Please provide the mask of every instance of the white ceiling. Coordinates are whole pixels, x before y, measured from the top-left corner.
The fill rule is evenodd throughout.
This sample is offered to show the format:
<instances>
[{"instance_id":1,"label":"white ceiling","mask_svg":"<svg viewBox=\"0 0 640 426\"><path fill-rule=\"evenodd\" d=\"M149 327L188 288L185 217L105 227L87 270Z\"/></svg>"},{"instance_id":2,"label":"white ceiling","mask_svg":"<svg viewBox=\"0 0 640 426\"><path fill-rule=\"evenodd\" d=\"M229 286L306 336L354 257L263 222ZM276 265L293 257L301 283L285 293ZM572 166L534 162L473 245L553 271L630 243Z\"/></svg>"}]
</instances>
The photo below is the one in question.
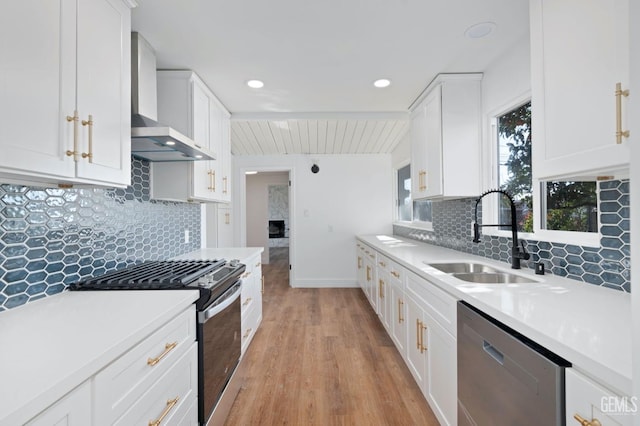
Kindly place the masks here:
<instances>
[{"instance_id":1,"label":"white ceiling","mask_svg":"<svg viewBox=\"0 0 640 426\"><path fill-rule=\"evenodd\" d=\"M146 38L156 50L159 67L169 69L192 69L201 77L233 115L232 144L235 155L246 152L272 152L274 145L283 154L290 134L292 152L314 153L312 147L323 146L327 153L392 149L399 138L388 144L390 122L400 121L397 112L404 112L434 77L440 72L481 72L494 60L528 33L528 0L224 0L138 0L138 7L133 10L132 27ZM493 33L483 39L471 39L464 36L465 29L486 20L498 25ZM342 144L330 143L341 138L340 134L315 141L312 135L332 132L335 120L335 128L354 126L353 137L342 136ZM295 145L296 135L290 128L306 120L303 126L309 129L309 146L305 147L304 134L298 131L299 145ZM383 77L392 79L392 85L384 89L373 88L372 81ZM259 79L265 82L264 89L250 89L245 85L248 79ZM362 137L370 133L386 139L369 142ZM260 139L257 129L262 129L266 138ZM258 147L246 147L251 143L260 143Z\"/></svg>"}]
</instances>

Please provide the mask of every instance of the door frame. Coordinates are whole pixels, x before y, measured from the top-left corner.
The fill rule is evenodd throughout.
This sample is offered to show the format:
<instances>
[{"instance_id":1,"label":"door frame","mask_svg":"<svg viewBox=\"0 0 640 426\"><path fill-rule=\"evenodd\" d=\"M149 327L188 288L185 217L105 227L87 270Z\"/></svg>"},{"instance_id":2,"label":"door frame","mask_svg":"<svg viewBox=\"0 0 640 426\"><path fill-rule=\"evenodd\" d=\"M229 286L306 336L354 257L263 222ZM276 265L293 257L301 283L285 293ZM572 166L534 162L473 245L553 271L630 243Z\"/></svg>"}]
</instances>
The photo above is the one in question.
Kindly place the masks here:
<instances>
[{"instance_id":1,"label":"door frame","mask_svg":"<svg viewBox=\"0 0 640 426\"><path fill-rule=\"evenodd\" d=\"M295 192L293 188L295 184L295 172L293 167L279 166L257 166L253 167L241 167L238 169L240 177L238 180L239 186L238 191L239 215L239 219L236 223L239 225L238 233L240 245L246 248L247 244L246 208L247 208L246 198L247 194L246 187L246 171L269 172L288 172L290 185L289 186L289 261L290 268L289 271L289 286L292 287L294 282L295 270L295 217L293 213L295 210Z\"/></svg>"}]
</instances>

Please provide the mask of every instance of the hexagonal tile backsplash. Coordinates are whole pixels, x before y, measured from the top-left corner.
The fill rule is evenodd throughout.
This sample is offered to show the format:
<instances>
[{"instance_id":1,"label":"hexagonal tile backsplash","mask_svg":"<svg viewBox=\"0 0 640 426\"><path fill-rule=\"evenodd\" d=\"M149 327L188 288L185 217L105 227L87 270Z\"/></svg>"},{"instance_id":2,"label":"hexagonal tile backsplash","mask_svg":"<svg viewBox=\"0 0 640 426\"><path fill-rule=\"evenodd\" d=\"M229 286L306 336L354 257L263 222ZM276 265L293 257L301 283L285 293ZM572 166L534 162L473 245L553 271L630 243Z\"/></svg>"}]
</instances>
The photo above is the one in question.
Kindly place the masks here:
<instances>
[{"instance_id":1,"label":"hexagonal tile backsplash","mask_svg":"<svg viewBox=\"0 0 640 426\"><path fill-rule=\"evenodd\" d=\"M98 275L142 261L170 258L199 248L200 236L200 206L194 204L150 201L149 181L150 167L148 162L134 159L132 163L132 185L123 189L73 189L41 188L4 184L0 185L0 312L43 297L61 292L69 284L86 277ZM190 243L184 243L184 229L190 231Z\"/></svg>"},{"instance_id":2,"label":"hexagonal tile backsplash","mask_svg":"<svg viewBox=\"0 0 640 426\"><path fill-rule=\"evenodd\" d=\"M599 182L600 247L588 247L544 241L524 240L531 257L530 261L521 263L533 268L535 262L542 261L547 271L557 275L627 292L631 292L630 267L630 237L629 180L614 180ZM473 218L475 199L433 201L433 231L426 231L402 226L394 225L394 234L441 246L510 263L511 238L490 236L485 236L479 244L474 244L468 234Z\"/></svg>"}]
</instances>

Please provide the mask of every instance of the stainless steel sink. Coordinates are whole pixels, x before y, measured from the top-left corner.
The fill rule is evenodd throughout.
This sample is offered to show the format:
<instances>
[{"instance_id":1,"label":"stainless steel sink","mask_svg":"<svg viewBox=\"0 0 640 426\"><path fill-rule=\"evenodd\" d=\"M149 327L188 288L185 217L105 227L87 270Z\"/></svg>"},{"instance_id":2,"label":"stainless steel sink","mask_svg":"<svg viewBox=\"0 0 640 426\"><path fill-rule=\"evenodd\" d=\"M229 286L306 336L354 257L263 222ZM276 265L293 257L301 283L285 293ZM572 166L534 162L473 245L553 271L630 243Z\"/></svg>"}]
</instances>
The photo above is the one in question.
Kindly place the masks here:
<instances>
[{"instance_id":1,"label":"stainless steel sink","mask_svg":"<svg viewBox=\"0 0 640 426\"><path fill-rule=\"evenodd\" d=\"M427 263L428 265L446 273L497 273L498 271L491 267L478 263L462 262L456 263Z\"/></svg>"},{"instance_id":2,"label":"stainless steel sink","mask_svg":"<svg viewBox=\"0 0 640 426\"><path fill-rule=\"evenodd\" d=\"M453 273L452 276L461 280L474 283L489 284L499 284L522 283L534 283L536 281L527 277L501 272L464 272L460 273Z\"/></svg>"}]
</instances>

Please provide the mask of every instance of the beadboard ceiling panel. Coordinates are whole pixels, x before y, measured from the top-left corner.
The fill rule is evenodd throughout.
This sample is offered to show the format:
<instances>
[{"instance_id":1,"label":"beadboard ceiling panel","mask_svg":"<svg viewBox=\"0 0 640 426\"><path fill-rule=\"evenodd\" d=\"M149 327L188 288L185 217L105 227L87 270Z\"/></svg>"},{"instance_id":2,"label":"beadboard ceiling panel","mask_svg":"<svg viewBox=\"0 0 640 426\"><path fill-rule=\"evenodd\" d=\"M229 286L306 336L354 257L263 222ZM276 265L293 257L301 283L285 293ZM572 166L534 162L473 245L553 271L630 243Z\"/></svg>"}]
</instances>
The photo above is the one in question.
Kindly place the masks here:
<instances>
[{"instance_id":1,"label":"beadboard ceiling panel","mask_svg":"<svg viewBox=\"0 0 640 426\"><path fill-rule=\"evenodd\" d=\"M231 136L232 154L237 155L271 155L294 154L356 154L389 153L393 150L408 130L409 124L408 118L340 119L252 119L232 118L231 127Z\"/></svg>"}]
</instances>

